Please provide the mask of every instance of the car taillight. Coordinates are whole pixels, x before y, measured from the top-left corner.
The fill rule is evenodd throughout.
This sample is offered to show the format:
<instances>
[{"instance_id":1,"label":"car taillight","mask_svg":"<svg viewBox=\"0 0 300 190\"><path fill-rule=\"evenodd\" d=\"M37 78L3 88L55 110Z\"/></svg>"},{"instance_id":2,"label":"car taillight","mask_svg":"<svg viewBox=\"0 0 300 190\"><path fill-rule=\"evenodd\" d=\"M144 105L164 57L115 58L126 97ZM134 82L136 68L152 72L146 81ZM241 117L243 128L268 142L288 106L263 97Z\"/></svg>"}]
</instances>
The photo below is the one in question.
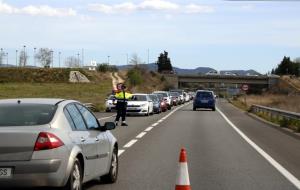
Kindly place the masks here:
<instances>
[{"instance_id":1,"label":"car taillight","mask_svg":"<svg viewBox=\"0 0 300 190\"><path fill-rule=\"evenodd\" d=\"M57 148L63 146L64 144L58 137L53 134L46 132L40 132L35 144L34 151L47 150Z\"/></svg>"}]
</instances>

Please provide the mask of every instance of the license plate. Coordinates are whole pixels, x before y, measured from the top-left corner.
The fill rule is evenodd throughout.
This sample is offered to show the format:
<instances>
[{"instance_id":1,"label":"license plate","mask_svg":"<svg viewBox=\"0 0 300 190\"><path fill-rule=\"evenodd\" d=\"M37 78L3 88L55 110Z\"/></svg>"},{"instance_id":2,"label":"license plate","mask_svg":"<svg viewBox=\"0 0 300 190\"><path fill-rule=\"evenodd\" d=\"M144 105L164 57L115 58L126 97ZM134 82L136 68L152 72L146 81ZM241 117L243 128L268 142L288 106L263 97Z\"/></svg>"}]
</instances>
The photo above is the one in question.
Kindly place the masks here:
<instances>
[{"instance_id":1,"label":"license plate","mask_svg":"<svg viewBox=\"0 0 300 190\"><path fill-rule=\"evenodd\" d=\"M8 178L12 176L12 168L0 168L0 178Z\"/></svg>"},{"instance_id":2,"label":"license plate","mask_svg":"<svg viewBox=\"0 0 300 190\"><path fill-rule=\"evenodd\" d=\"M201 100L201 103L208 103L208 100Z\"/></svg>"}]
</instances>

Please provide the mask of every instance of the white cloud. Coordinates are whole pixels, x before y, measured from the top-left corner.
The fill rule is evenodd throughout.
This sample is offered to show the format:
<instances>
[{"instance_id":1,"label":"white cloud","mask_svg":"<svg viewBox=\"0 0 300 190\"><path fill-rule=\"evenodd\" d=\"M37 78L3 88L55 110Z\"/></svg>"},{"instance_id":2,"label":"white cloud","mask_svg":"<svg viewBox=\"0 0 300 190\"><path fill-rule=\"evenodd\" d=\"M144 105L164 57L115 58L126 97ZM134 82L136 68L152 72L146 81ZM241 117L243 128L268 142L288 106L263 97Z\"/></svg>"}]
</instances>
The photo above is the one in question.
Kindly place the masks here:
<instances>
[{"instance_id":1,"label":"white cloud","mask_svg":"<svg viewBox=\"0 0 300 190\"><path fill-rule=\"evenodd\" d=\"M128 13L132 12L145 11L159 12L172 13L179 13L194 14L207 13L211 13L215 11L214 7L210 6L204 6L195 4L183 5L164 0L144 0L143 2L135 4L130 2L118 4L111 4L113 5L97 3L93 4L89 4L89 10L106 14Z\"/></svg>"},{"instance_id":2,"label":"white cloud","mask_svg":"<svg viewBox=\"0 0 300 190\"><path fill-rule=\"evenodd\" d=\"M198 5L194 4L190 4L186 6L185 7L185 12L189 14L205 13L212 13L216 10L211 6Z\"/></svg>"},{"instance_id":3,"label":"white cloud","mask_svg":"<svg viewBox=\"0 0 300 190\"><path fill-rule=\"evenodd\" d=\"M59 17L71 16L75 16L78 14L77 13L74 9L70 8L54 8L47 5L37 6L30 5L20 8L18 8L0 1L0 15L1 13L8 14L23 14L35 16L39 15L40 16Z\"/></svg>"}]
</instances>

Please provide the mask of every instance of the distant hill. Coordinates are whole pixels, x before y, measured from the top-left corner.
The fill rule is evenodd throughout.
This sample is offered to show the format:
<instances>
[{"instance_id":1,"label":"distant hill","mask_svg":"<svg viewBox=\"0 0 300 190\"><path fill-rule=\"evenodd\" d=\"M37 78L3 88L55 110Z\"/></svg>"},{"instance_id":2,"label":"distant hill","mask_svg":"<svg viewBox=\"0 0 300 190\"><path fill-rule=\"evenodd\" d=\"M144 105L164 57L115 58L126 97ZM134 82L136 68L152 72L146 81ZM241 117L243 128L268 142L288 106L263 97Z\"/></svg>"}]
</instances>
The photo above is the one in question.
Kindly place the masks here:
<instances>
[{"instance_id":1,"label":"distant hill","mask_svg":"<svg viewBox=\"0 0 300 190\"><path fill-rule=\"evenodd\" d=\"M212 70L216 70L215 69L208 67L198 67L194 69L184 69L176 67L173 67L174 70L177 74L182 75L203 75ZM251 75L261 75L261 74L254 70L223 70L225 71L220 71L220 74L224 74L226 72L236 73L238 75L247 75L248 72ZM157 65L154 63L150 63L152 64L140 64L139 66L143 67L151 71L157 71ZM127 70L133 67L133 65L120 65L122 66L118 66L116 67L120 70Z\"/></svg>"}]
</instances>

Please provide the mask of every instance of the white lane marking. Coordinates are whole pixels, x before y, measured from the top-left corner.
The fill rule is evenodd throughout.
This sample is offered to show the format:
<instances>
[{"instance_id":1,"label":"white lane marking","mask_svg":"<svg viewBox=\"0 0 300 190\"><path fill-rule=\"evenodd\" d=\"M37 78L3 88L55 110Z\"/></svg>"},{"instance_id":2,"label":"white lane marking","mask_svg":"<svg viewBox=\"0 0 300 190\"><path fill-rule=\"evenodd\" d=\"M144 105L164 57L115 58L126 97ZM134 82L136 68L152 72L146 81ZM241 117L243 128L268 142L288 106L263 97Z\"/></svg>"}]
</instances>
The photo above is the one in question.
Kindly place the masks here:
<instances>
[{"instance_id":1,"label":"white lane marking","mask_svg":"<svg viewBox=\"0 0 300 190\"><path fill-rule=\"evenodd\" d=\"M148 133L144 132L141 132L140 134L135 137L139 139L141 138Z\"/></svg>"},{"instance_id":2,"label":"white lane marking","mask_svg":"<svg viewBox=\"0 0 300 190\"><path fill-rule=\"evenodd\" d=\"M148 132L152 130L154 128L152 127L148 127L148 128L144 130L144 131Z\"/></svg>"},{"instance_id":3,"label":"white lane marking","mask_svg":"<svg viewBox=\"0 0 300 190\"><path fill-rule=\"evenodd\" d=\"M139 140L136 139L134 139L130 141L125 145L122 147L126 148L129 148Z\"/></svg>"},{"instance_id":4,"label":"white lane marking","mask_svg":"<svg viewBox=\"0 0 300 190\"><path fill-rule=\"evenodd\" d=\"M154 127L158 125L160 123L156 123L152 124L152 127Z\"/></svg>"},{"instance_id":5,"label":"white lane marking","mask_svg":"<svg viewBox=\"0 0 300 190\"><path fill-rule=\"evenodd\" d=\"M124 154L125 150L120 149L119 151L118 149L118 156L121 156L123 152Z\"/></svg>"},{"instance_id":6,"label":"white lane marking","mask_svg":"<svg viewBox=\"0 0 300 190\"><path fill-rule=\"evenodd\" d=\"M157 122L160 123L164 121L164 119L162 119Z\"/></svg>"},{"instance_id":7,"label":"white lane marking","mask_svg":"<svg viewBox=\"0 0 300 190\"><path fill-rule=\"evenodd\" d=\"M299 189L300 189L300 181L281 165L274 159L256 144L249 138L229 120L225 114L217 108L217 110L221 115L234 130L250 145L262 156L275 168L287 179L294 185Z\"/></svg>"},{"instance_id":8,"label":"white lane marking","mask_svg":"<svg viewBox=\"0 0 300 190\"><path fill-rule=\"evenodd\" d=\"M99 121L102 120L110 119L111 118L116 116L117 115L113 115L111 116L100 118L98 118Z\"/></svg>"}]
</instances>

